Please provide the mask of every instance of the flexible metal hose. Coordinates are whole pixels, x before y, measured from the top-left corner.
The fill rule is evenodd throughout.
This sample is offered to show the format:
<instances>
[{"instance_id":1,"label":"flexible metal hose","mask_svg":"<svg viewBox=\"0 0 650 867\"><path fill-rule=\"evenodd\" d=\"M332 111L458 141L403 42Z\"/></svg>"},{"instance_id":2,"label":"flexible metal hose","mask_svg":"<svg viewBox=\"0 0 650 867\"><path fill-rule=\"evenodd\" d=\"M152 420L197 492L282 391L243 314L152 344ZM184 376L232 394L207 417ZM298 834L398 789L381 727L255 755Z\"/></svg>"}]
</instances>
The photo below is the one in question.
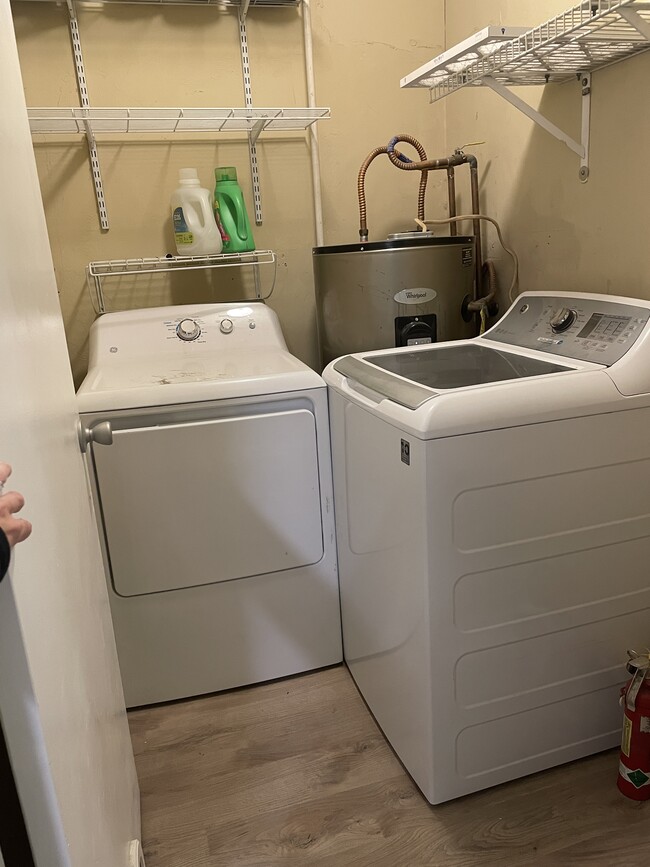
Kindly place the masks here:
<instances>
[{"instance_id":1,"label":"flexible metal hose","mask_svg":"<svg viewBox=\"0 0 650 867\"><path fill-rule=\"evenodd\" d=\"M365 190L365 178L368 168L374 159L381 154L391 155L387 146L376 148L368 154L361 167L358 176L359 232L360 242L368 241L367 212ZM425 197L428 174L428 170L422 170L421 175L418 196L418 218L424 221L425 207ZM422 162L427 160L426 152L421 143L411 136L404 134L395 137L392 142L400 141L411 144L417 151ZM393 148L392 154L398 162L402 161L405 165L413 162Z\"/></svg>"},{"instance_id":2,"label":"flexible metal hose","mask_svg":"<svg viewBox=\"0 0 650 867\"><path fill-rule=\"evenodd\" d=\"M359 208L359 237L362 243L368 240L367 216L367 207L365 193L365 176L368 168L374 159L382 153L387 153L387 149L385 146L376 148L368 154L359 171L357 183Z\"/></svg>"}]
</instances>

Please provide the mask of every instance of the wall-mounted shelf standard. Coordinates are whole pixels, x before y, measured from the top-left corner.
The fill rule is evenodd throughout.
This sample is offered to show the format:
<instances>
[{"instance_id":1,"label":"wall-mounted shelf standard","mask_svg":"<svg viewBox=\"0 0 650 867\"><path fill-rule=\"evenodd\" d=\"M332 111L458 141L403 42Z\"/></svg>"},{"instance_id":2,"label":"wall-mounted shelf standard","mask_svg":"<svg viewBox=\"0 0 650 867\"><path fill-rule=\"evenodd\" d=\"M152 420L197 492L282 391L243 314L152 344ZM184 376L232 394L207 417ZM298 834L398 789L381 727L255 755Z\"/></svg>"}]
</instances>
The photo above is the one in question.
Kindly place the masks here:
<instances>
[{"instance_id":1,"label":"wall-mounted shelf standard","mask_svg":"<svg viewBox=\"0 0 650 867\"><path fill-rule=\"evenodd\" d=\"M98 261L90 262L86 268L89 286L94 290L93 306L98 314L107 313L103 285L105 279L147 274L160 274L201 270L212 270L222 268L233 268L250 267L254 268L256 299L267 300L274 290L277 267L276 254L270 250L257 250L252 252L220 254L209 256L184 257L170 256ZM274 266L273 275L268 292L264 293L260 290L259 267L264 265Z\"/></svg>"},{"instance_id":2,"label":"wall-mounted shelf standard","mask_svg":"<svg viewBox=\"0 0 650 867\"><path fill-rule=\"evenodd\" d=\"M88 128L96 135L104 133L153 133L246 132L254 142L262 131L281 131L304 130L319 120L330 117L330 108L124 108L35 107L27 109L32 134L87 134Z\"/></svg>"},{"instance_id":3,"label":"wall-mounted shelf standard","mask_svg":"<svg viewBox=\"0 0 650 867\"><path fill-rule=\"evenodd\" d=\"M471 39L465 42L466 50L452 70L445 62L448 51L400 81L402 87L428 87L433 102L467 85L487 85L577 153L581 159L580 178L586 181L588 174L589 119L592 71L650 49L650 3L645 0L586 0L566 12L518 36L490 53L471 52ZM549 82L562 82L576 79L580 81L582 100L581 142L576 141L509 90L510 86L543 85Z\"/></svg>"}]
</instances>

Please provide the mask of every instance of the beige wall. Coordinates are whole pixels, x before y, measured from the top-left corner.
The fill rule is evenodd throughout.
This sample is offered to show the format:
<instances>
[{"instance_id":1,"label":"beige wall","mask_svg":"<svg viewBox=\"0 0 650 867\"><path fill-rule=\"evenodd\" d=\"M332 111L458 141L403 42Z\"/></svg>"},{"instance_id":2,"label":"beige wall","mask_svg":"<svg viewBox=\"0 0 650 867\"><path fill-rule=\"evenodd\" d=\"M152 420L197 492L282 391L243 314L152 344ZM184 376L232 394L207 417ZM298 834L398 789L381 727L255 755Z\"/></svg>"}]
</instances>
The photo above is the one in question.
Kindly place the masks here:
<instances>
[{"instance_id":1,"label":"beige wall","mask_svg":"<svg viewBox=\"0 0 650 867\"><path fill-rule=\"evenodd\" d=\"M592 291L650 298L650 270L647 263L647 204L650 199L650 175L645 158L650 150L650 52L594 73L592 79L590 177L584 185L578 179L579 157L487 88L466 88L445 98L449 145L485 139L485 144L473 149L480 160L482 208L501 222L503 229L520 258L520 288ZM447 3L447 43L451 45L488 24L535 25L562 12L572 4L558 0L455 0ZM560 85L514 89L516 93L577 139L580 135L580 90L577 82ZM509 283L510 263L498 253L502 285ZM488 241L492 248L495 235L488 229Z\"/></svg>"},{"instance_id":2,"label":"beige wall","mask_svg":"<svg viewBox=\"0 0 650 867\"><path fill-rule=\"evenodd\" d=\"M318 0L312 4L317 104L332 107L332 119L319 124L326 244L357 240L356 174L365 154L400 131L419 137L432 155L445 152L444 106L429 107L427 91L400 92L399 78L444 48L444 0L409 0L408 15L396 15L391 5L373 0ZM205 185L212 185L212 169L218 165L236 165L252 213L247 149L240 139L195 140L179 137L102 138L99 149L111 227L105 234L99 228L85 143L80 138L38 137L35 148L73 369L78 383L86 369L88 329L94 317L85 284L85 266L89 260L162 255L174 248L168 210L179 167L196 166ZM244 105L236 13L215 8L116 5L78 11L91 102L95 105L213 106ZM254 230L258 248L275 249L279 258L277 285L270 303L279 314L291 350L312 366L318 365L311 254L315 242L310 160L306 134L263 137L258 146L265 223ZM16 2L13 7L28 105L78 105L64 5ZM257 105L306 105L301 13L294 9L252 10L248 24L254 100ZM188 279L141 278L137 283L121 283L113 293L114 304L137 306L227 299L241 290L238 280L219 272ZM398 171L387 162L374 164L368 175L370 237L379 238L408 224L416 207L417 178ZM431 201L435 202L437 181L432 184Z\"/></svg>"},{"instance_id":3,"label":"beige wall","mask_svg":"<svg viewBox=\"0 0 650 867\"><path fill-rule=\"evenodd\" d=\"M458 145L480 140L486 143L472 148L480 160L482 209L498 219L521 260L521 287L593 290L650 298L650 273L645 260L645 204L650 198L650 176L642 161L650 135L649 89L650 53L596 73L593 77L591 175L587 184L578 182L578 157L487 88L467 88L431 106L426 90L399 90L399 79L442 50L490 23L536 25L570 5L559 0L410 0L399 9L377 0L312 0L317 103L332 108L332 119L320 123L325 244L357 240L356 174L365 154L400 131L416 135L432 156L444 155ZM165 254L174 248L167 207L180 167L196 165L205 184L210 184L214 165L236 164L251 211L250 180L246 145L240 140L156 136L102 139L100 150L111 228L106 234L99 230L85 144L80 138L36 140L36 153L71 356L77 382L85 371L88 330L94 316L85 285L84 267L89 260ZM96 105L243 105L236 14L219 8L114 5L79 13L91 100ZM310 161L306 134L262 137L258 146L265 222L254 230L258 248L274 248L279 258L277 286L270 303L279 313L291 351L315 367L317 356L311 249L315 242ZM14 12L28 105L78 105L64 6L16 2ZM248 16L254 98L257 105L305 105L306 99L301 17L297 9L257 9ZM111 293L116 307L229 299L242 290L242 279L221 271L209 276L142 279L121 284ZM367 176L370 239L410 226L416 203L417 175L400 172L382 158L374 163ZM580 133L580 99L577 84L519 89L520 95L577 138ZM444 188L438 175L432 176L426 203L429 216L445 216ZM511 267L487 228L487 250L496 260L503 287L509 283ZM460 204L467 201L467 176L458 172Z\"/></svg>"}]
</instances>

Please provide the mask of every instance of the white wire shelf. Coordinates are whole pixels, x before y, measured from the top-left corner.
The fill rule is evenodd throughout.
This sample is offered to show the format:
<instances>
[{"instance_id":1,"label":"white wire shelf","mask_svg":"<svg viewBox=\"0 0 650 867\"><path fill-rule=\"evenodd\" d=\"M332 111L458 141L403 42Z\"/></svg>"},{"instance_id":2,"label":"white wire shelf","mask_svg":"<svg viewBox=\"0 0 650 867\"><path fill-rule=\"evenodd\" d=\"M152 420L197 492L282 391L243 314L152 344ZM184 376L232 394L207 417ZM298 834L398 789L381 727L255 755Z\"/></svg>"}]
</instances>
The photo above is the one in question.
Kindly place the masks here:
<instances>
[{"instance_id":1,"label":"white wire shelf","mask_svg":"<svg viewBox=\"0 0 650 867\"><path fill-rule=\"evenodd\" d=\"M444 52L400 80L400 87L430 87L437 81L448 75L463 71L475 61L492 54L506 43L525 33L530 28L524 27L488 26Z\"/></svg>"},{"instance_id":2,"label":"white wire shelf","mask_svg":"<svg viewBox=\"0 0 650 867\"><path fill-rule=\"evenodd\" d=\"M486 85L577 154L580 159L579 179L584 182L589 178L589 155L591 88L591 76L594 71L650 49L650 0L584 0L566 12L498 46L498 34L489 34L490 28L486 28L402 79L401 87L427 87L430 91L430 100L434 102L467 85ZM510 90L510 86L537 85L578 80L580 84L582 110L580 140L576 140Z\"/></svg>"},{"instance_id":3,"label":"white wire shelf","mask_svg":"<svg viewBox=\"0 0 650 867\"><path fill-rule=\"evenodd\" d=\"M537 85L574 79L650 48L650 3L645 0L585 0L566 12L516 37L489 55L467 56L462 68L450 70L440 56L414 73L402 80L401 87L428 87L433 102L467 85L491 84L492 80L504 86Z\"/></svg>"},{"instance_id":4,"label":"white wire shelf","mask_svg":"<svg viewBox=\"0 0 650 867\"><path fill-rule=\"evenodd\" d=\"M296 7L301 5L302 0L79 0L78 5L83 8L84 4L96 8L102 5L161 5L166 6L185 5L231 7L238 8L244 12L254 7L266 8ZM60 2L60 0L39 0L39 2Z\"/></svg>"},{"instance_id":5,"label":"white wire shelf","mask_svg":"<svg viewBox=\"0 0 650 867\"><path fill-rule=\"evenodd\" d=\"M97 261L89 262L86 269L89 289L93 289L95 294L91 298L96 313L100 315L107 311L103 285L105 279L131 276L160 274L231 268L253 267L255 286L255 295L258 300L265 300L270 297L274 289L277 270L277 260L275 252L270 250L256 250L251 252L237 253L225 253L209 256L185 257L174 256L137 258ZM267 291L262 291L259 275L259 266L274 265L273 274Z\"/></svg>"},{"instance_id":6,"label":"white wire shelf","mask_svg":"<svg viewBox=\"0 0 650 867\"><path fill-rule=\"evenodd\" d=\"M202 270L223 267L272 264L276 261L275 253L270 250L257 250L243 253L225 253L209 256L185 257L172 256L124 259L99 261L90 262L87 267L88 277L95 278L115 277L138 273L156 273L172 271Z\"/></svg>"},{"instance_id":7,"label":"white wire shelf","mask_svg":"<svg viewBox=\"0 0 650 867\"><path fill-rule=\"evenodd\" d=\"M150 133L245 132L255 139L263 131L295 131L308 129L315 122L330 117L330 108L131 108L31 107L28 112L31 131L35 134L88 134L89 127L92 135L107 133Z\"/></svg>"}]
</instances>

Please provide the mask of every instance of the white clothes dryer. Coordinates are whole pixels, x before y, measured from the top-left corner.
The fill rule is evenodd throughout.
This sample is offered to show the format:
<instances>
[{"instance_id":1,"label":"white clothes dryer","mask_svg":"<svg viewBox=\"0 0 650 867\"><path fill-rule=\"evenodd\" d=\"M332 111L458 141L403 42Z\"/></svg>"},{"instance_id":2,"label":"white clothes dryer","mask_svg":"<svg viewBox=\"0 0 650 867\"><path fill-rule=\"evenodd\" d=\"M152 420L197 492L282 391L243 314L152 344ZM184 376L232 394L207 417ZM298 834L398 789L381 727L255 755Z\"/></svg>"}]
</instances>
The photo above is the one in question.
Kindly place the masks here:
<instances>
[{"instance_id":1,"label":"white clothes dryer","mask_svg":"<svg viewBox=\"0 0 650 867\"><path fill-rule=\"evenodd\" d=\"M262 303L198 305L140 310L102 315L91 328L89 372L78 392L82 442L88 444L88 463L103 547L114 626L127 705L133 707L250 684L336 663L342 659L326 385L319 375L288 353L276 315Z\"/></svg>"},{"instance_id":2,"label":"white clothes dryer","mask_svg":"<svg viewBox=\"0 0 650 867\"><path fill-rule=\"evenodd\" d=\"M626 649L650 647L650 302L592 294L524 293L491 330L473 340L354 354L331 363L323 374L329 385L335 496L345 658L363 696L394 749L430 802L438 803L617 745L620 735L619 687L625 679Z\"/></svg>"}]
</instances>

